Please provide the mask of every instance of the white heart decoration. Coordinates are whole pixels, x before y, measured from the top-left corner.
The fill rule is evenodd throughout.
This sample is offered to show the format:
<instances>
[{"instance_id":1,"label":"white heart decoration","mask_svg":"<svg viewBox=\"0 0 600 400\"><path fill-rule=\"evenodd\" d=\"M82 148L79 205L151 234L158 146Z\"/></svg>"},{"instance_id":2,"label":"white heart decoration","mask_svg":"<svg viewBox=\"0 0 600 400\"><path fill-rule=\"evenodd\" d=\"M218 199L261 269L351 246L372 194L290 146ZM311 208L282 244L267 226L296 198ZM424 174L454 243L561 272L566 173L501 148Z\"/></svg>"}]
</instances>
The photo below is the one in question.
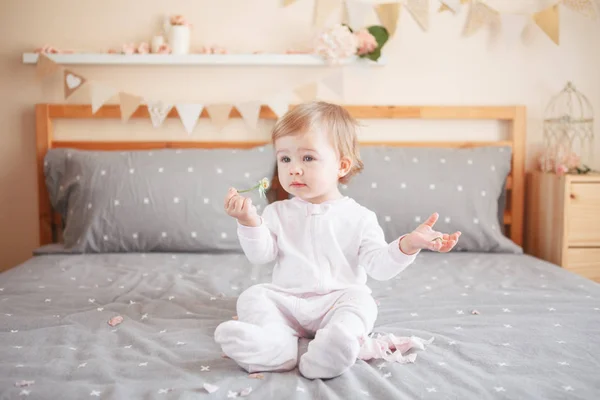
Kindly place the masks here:
<instances>
[{"instance_id":1,"label":"white heart decoration","mask_svg":"<svg viewBox=\"0 0 600 400\"><path fill-rule=\"evenodd\" d=\"M82 82L81 78L75 76L71 74L68 74L66 80L67 86L71 89L78 87L81 83Z\"/></svg>"}]
</instances>

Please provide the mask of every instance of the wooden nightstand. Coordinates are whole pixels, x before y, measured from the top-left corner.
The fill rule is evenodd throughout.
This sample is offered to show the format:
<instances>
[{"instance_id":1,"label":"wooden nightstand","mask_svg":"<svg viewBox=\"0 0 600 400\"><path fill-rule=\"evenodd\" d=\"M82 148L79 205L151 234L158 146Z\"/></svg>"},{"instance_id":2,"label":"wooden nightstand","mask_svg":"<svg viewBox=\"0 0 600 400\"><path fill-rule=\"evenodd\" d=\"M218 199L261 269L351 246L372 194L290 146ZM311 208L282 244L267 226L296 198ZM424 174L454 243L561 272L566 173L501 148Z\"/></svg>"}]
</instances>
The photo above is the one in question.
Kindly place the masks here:
<instances>
[{"instance_id":1,"label":"wooden nightstand","mask_svg":"<svg viewBox=\"0 0 600 400\"><path fill-rule=\"evenodd\" d=\"M527 176L526 197L525 252L560 266L600 283L600 174L574 175L559 176L536 171Z\"/></svg>"}]
</instances>

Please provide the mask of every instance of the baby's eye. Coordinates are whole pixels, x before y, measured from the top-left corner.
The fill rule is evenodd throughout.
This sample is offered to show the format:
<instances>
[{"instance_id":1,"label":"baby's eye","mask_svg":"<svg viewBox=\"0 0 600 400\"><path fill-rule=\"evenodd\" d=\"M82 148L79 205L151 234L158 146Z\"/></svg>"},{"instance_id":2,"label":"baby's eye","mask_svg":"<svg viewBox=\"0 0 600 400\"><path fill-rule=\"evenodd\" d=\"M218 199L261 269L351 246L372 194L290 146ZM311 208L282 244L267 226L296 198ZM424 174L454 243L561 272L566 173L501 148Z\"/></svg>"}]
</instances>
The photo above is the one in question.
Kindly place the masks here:
<instances>
[{"instance_id":1,"label":"baby's eye","mask_svg":"<svg viewBox=\"0 0 600 400\"><path fill-rule=\"evenodd\" d=\"M312 161L315 159L312 156L308 155L306 156L304 156L304 161Z\"/></svg>"},{"instance_id":2,"label":"baby's eye","mask_svg":"<svg viewBox=\"0 0 600 400\"><path fill-rule=\"evenodd\" d=\"M290 158L288 156L284 156L280 158L280 161L286 163L290 162Z\"/></svg>"}]
</instances>

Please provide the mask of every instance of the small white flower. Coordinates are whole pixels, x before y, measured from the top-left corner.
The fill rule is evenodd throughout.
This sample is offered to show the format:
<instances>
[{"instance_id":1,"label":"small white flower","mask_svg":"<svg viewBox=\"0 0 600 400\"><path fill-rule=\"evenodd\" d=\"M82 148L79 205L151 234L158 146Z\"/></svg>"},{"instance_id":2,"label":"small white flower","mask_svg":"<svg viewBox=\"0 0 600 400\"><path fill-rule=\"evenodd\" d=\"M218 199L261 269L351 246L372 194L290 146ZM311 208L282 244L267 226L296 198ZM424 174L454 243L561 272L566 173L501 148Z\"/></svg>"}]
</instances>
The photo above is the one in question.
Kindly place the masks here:
<instances>
[{"instance_id":1,"label":"small white flower","mask_svg":"<svg viewBox=\"0 0 600 400\"><path fill-rule=\"evenodd\" d=\"M166 232L162 232L161 235L161 237L166 238L167 237L167 233Z\"/></svg>"},{"instance_id":2,"label":"small white flower","mask_svg":"<svg viewBox=\"0 0 600 400\"><path fill-rule=\"evenodd\" d=\"M114 200L114 204L115 206L119 206L120 205L120 201L118 200Z\"/></svg>"},{"instance_id":3,"label":"small white flower","mask_svg":"<svg viewBox=\"0 0 600 400\"><path fill-rule=\"evenodd\" d=\"M192 233L191 231L191 236L192 238L196 238L197 236L197 234L194 230Z\"/></svg>"},{"instance_id":4,"label":"small white flower","mask_svg":"<svg viewBox=\"0 0 600 400\"><path fill-rule=\"evenodd\" d=\"M210 200L208 199L210 198L204 198L203 200L204 204L208 204Z\"/></svg>"},{"instance_id":5,"label":"small white flower","mask_svg":"<svg viewBox=\"0 0 600 400\"><path fill-rule=\"evenodd\" d=\"M435 188L435 184L430 184L429 186L430 190L434 190Z\"/></svg>"},{"instance_id":6,"label":"small white flower","mask_svg":"<svg viewBox=\"0 0 600 400\"><path fill-rule=\"evenodd\" d=\"M130 174L132 174L136 171L135 170L134 168L130 168L129 171Z\"/></svg>"},{"instance_id":7,"label":"small white flower","mask_svg":"<svg viewBox=\"0 0 600 400\"><path fill-rule=\"evenodd\" d=\"M440 161L442 164L446 163L446 160L443 158L441 158Z\"/></svg>"},{"instance_id":8,"label":"small white flower","mask_svg":"<svg viewBox=\"0 0 600 400\"><path fill-rule=\"evenodd\" d=\"M460 185L458 185L457 188L458 191L462 191L463 189L464 188Z\"/></svg>"},{"instance_id":9,"label":"small white flower","mask_svg":"<svg viewBox=\"0 0 600 400\"><path fill-rule=\"evenodd\" d=\"M385 220L386 222L390 222L391 221L391 217L389 216L385 216Z\"/></svg>"},{"instance_id":10,"label":"small white flower","mask_svg":"<svg viewBox=\"0 0 600 400\"><path fill-rule=\"evenodd\" d=\"M402 182L400 185L401 189L405 189L407 187L406 183Z\"/></svg>"},{"instance_id":11,"label":"small white flower","mask_svg":"<svg viewBox=\"0 0 600 400\"><path fill-rule=\"evenodd\" d=\"M187 167L189 168L187 169L189 173L190 171L190 173L194 171L194 168L192 167Z\"/></svg>"},{"instance_id":12,"label":"small white flower","mask_svg":"<svg viewBox=\"0 0 600 400\"><path fill-rule=\"evenodd\" d=\"M418 158L414 157L412 160L413 163L418 163Z\"/></svg>"},{"instance_id":13,"label":"small white flower","mask_svg":"<svg viewBox=\"0 0 600 400\"><path fill-rule=\"evenodd\" d=\"M181 201L180 200L178 197L174 197L173 200L174 203L177 204Z\"/></svg>"},{"instance_id":14,"label":"small white flower","mask_svg":"<svg viewBox=\"0 0 600 400\"><path fill-rule=\"evenodd\" d=\"M470 159L466 162L470 165L474 164L472 163L474 162Z\"/></svg>"},{"instance_id":15,"label":"small white flower","mask_svg":"<svg viewBox=\"0 0 600 400\"><path fill-rule=\"evenodd\" d=\"M144 198L143 201L144 204L149 204L149 199L148 198Z\"/></svg>"},{"instance_id":16,"label":"small white flower","mask_svg":"<svg viewBox=\"0 0 600 400\"><path fill-rule=\"evenodd\" d=\"M137 239L138 237L138 233L133 233L132 235L133 239Z\"/></svg>"},{"instance_id":17,"label":"small white flower","mask_svg":"<svg viewBox=\"0 0 600 400\"><path fill-rule=\"evenodd\" d=\"M101 170L101 174L102 176L106 175L106 171L105 170Z\"/></svg>"},{"instance_id":18,"label":"small white flower","mask_svg":"<svg viewBox=\"0 0 600 400\"><path fill-rule=\"evenodd\" d=\"M221 234L221 238L224 239L228 238L227 237L227 233L223 232Z\"/></svg>"},{"instance_id":19,"label":"small white flower","mask_svg":"<svg viewBox=\"0 0 600 400\"><path fill-rule=\"evenodd\" d=\"M158 168L158 172L161 173L165 172L164 171L164 169L165 168L162 167Z\"/></svg>"},{"instance_id":20,"label":"small white flower","mask_svg":"<svg viewBox=\"0 0 600 400\"><path fill-rule=\"evenodd\" d=\"M220 168L217 168L216 170L217 174L222 174L223 172L224 171Z\"/></svg>"}]
</instances>

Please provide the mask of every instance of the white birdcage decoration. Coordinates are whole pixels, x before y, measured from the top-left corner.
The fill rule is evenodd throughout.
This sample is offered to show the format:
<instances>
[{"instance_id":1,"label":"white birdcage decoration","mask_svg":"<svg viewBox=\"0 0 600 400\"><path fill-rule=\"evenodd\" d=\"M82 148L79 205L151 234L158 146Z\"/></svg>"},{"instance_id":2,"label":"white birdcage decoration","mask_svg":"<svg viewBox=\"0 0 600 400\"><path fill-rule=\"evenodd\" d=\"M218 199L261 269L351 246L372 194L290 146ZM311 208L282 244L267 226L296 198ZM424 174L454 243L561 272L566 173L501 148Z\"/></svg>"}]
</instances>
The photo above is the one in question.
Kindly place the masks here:
<instances>
[{"instance_id":1,"label":"white birdcage decoration","mask_svg":"<svg viewBox=\"0 0 600 400\"><path fill-rule=\"evenodd\" d=\"M577 90L572 83L568 82L563 90L552 99L546 109L543 129L544 141L544 152L540 160L541 171L559 173L586 173L590 171L589 165L591 165L593 156L594 122L593 109L587 97Z\"/></svg>"}]
</instances>

